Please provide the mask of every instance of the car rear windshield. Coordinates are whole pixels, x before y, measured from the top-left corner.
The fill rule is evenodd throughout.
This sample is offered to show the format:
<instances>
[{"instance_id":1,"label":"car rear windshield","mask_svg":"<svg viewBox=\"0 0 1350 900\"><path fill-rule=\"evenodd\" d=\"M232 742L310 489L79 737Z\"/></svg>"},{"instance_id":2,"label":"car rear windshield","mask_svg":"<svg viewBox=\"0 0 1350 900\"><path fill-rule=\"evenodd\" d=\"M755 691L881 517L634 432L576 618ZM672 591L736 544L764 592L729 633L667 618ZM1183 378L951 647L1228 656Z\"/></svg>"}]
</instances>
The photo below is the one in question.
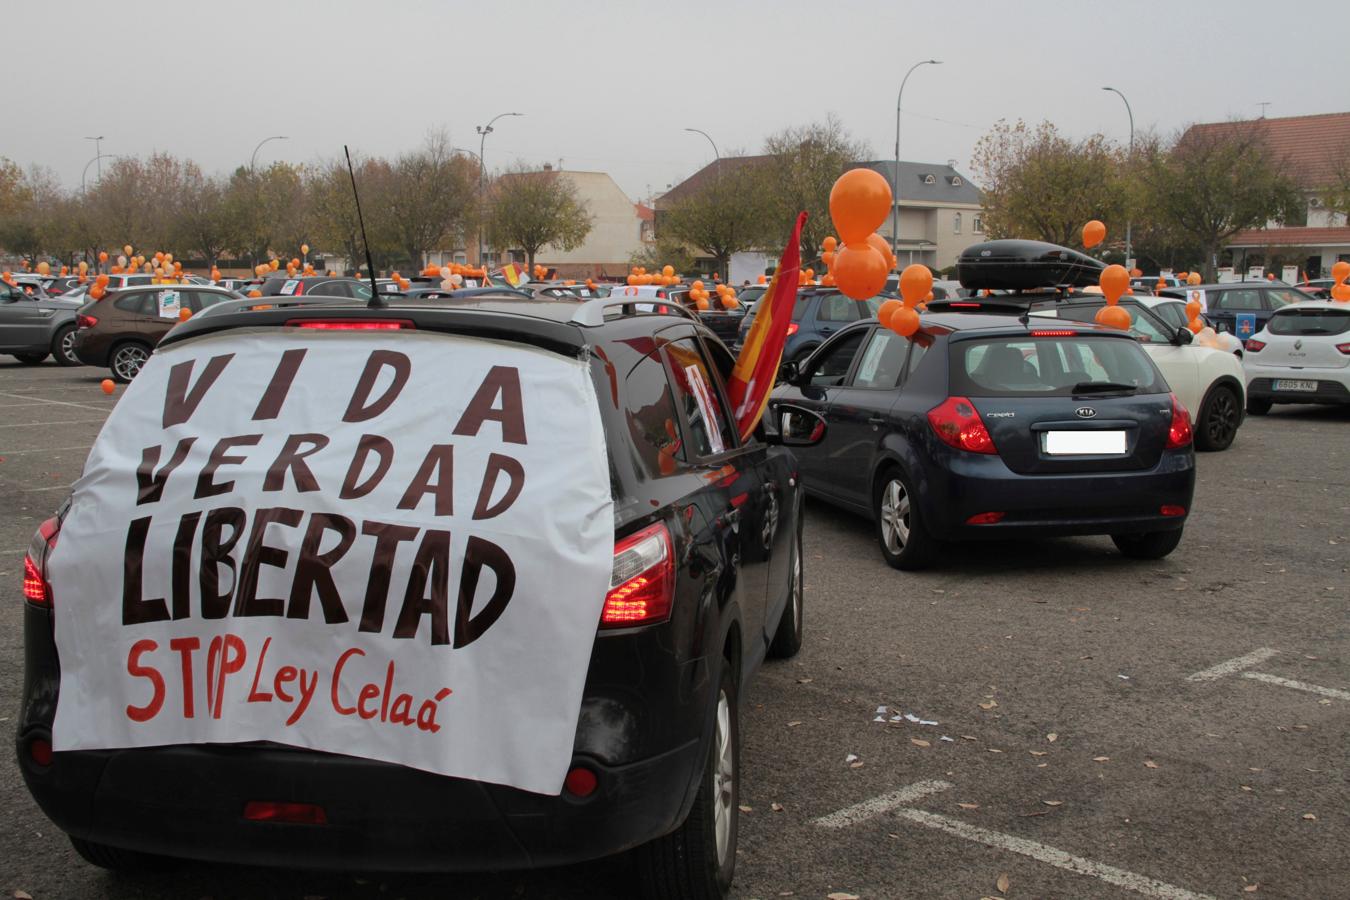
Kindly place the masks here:
<instances>
[{"instance_id":1,"label":"car rear windshield","mask_svg":"<svg viewBox=\"0 0 1350 900\"><path fill-rule=\"evenodd\" d=\"M1156 369L1135 341L1092 335L1054 337L1018 336L955 341L950 344L950 379L952 394L970 396L1070 396L1087 383L1127 385L1141 394L1164 393L1167 389Z\"/></svg>"},{"instance_id":2,"label":"car rear windshield","mask_svg":"<svg viewBox=\"0 0 1350 900\"><path fill-rule=\"evenodd\" d=\"M1281 311L1272 316L1267 325L1267 330L1274 335L1337 335L1350 331L1350 310L1316 309L1299 309L1295 308Z\"/></svg>"}]
</instances>

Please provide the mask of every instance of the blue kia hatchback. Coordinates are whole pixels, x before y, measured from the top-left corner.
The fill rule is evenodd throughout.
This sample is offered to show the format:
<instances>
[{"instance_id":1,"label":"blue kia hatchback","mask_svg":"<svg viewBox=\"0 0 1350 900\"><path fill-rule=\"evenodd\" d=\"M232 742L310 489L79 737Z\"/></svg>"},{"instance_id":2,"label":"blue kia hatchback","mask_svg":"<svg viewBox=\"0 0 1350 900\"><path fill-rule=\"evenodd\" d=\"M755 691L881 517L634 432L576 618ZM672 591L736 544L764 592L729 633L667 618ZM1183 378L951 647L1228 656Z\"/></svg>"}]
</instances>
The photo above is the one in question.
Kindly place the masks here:
<instances>
[{"instance_id":1,"label":"blue kia hatchback","mask_svg":"<svg viewBox=\"0 0 1350 900\"><path fill-rule=\"evenodd\" d=\"M1126 556L1156 560L1177 547L1192 500L1195 472L1190 419L1149 357L1128 333L1085 323L1032 324L1027 318L956 313L923 315L921 331L907 339L869 319L839 331L801 364L786 363L772 401L815 410L829 425L821 444L797 452L804 487L810 495L873 518L884 559L898 569L916 569L931 563L941 542L991 538L1106 534Z\"/></svg>"}]
</instances>

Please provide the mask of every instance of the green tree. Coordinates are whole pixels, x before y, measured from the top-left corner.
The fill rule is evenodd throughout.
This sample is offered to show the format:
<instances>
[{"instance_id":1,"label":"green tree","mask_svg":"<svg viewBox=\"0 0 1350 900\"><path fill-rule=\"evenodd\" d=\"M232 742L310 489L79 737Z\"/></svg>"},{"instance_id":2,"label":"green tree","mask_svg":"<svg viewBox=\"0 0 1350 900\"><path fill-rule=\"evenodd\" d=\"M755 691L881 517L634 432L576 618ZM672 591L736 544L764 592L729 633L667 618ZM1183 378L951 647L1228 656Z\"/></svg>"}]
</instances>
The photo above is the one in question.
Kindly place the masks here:
<instances>
[{"instance_id":1,"label":"green tree","mask_svg":"<svg viewBox=\"0 0 1350 900\"><path fill-rule=\"evenodd\" d=\"M477 181L477 166L471 160L454 152L445 132L430 134L421 150L400 156L395 160L378 201L385 208L390 233L413 268L420 270L425 263L427 254L464 232L472 217Z\"/></svg>"},{"instance_id":2,"label":"green tree","mask_svg":"<svg viewBox=\"0 0 1350 900\"><path fill-rule=\"evenodd\" d=\"M1234 234L1245 229L1264 227L1265 223L1301 216L1306 202L1296 182L1286 172L1283 162L1274 155L1265 138L1264 125L1259 121L1221 127L1193 128L1184 133L1171 147L1160 146L1143 158L1149 207L1200 250L1206 280L1215 278L1219 251Z\"/></svg>"},{"instance_id":3,"label":"green tree","mask_svg":"<svg viewBox=\"0 0 1350 900\"><path fill-rule=\"evenodd\" d=\"M224 178L204 176L194 164L183 184L174 209L176 241L174 245L199 257L212 268L236 240L226 201L228 183Z\"/></svg>"},{"instance_id":4,"label":"green tree","mask_svg":"<svg viewBox=\"0 0 1350 900\"><path fill-rule=\"evenodd\" d=\"M786 242L799 211L807 211L808 217L801 234L801 253L804 265L817 260L824 237L835 233L829 212L829 196L835 180L852 165L869 157L870 151L866 144L853 138L834 115L830 115L822 122L786 128L768 137L763 148L768 157L760 172L764 205L762 211L764 226L759 245L776 257Z\"/></svg>"},{"instance_id":5,"label":"green tree","mask_svg":"<svg viewBox=\"0 0 1350 900\"><path fill-rule=\"evenodd\" d=\"M657 211L656 227L659 237L669 243L672 239L696 248L713 257L715 270L724 278L728 277L730 258L734 253L761 248L766 240L764 190L764 166L741 163L734 157L723 159L713 177L699 190Z\"/></svg>"},{"instance_id":6,"label":"green tree","mask_svg":"<svg viewBox=\"0 0 1350 900\"><path fill-rule=\"evenodd\" d=\"M526 253L528 267L532 268L538 251L547 245L565 251L579 247L591 230L593 220L585 203L579 199L573 182L562 173L550 169L536 170L523 163L518 163L494 182L488 204L487 214L489 231L493 245L500 249L519 248Z\"/></svg>"},{"instance_id":7,"label":"green tree","mask_svg":"<svg viewBox=\"0 0 1350 900\"><path fill-rule=\"evenodd\" d=\"M642 267L652 272L658 271L665 265L671 265L678 273L687 274L695 271L696 261L689 244L675 237L658 234L655 241L648 244L629 258L629 265Z\"/></svg>"},{"instance_id":8,"label":"green tree","mask_svg":"<svg viewBox=\"0 0 1350 900\"><path fill-rule=\"evenodd\" d=\"M335 160L313 169L308 187L313 219L313 244L316 249L343 255L353 269L365 264L365 252L348 170L344 160ZM390 233L388 207L381 203L370 203L369 198L382 196L385 186L392 177L391 166L381 158L354 160L355 175L358 187L367 198L365 228L371 244L370 251L377 268L387 269L393 255L398 252L398 238Z\"/></svg>"},{"instance_id":9,"label":"green tree","mask_svg":"<svg viewBox=\"0 0 1350 900\"><path fill-rule=\"evenodd\" d=\"M983 189L984 225L988 238L1035 238L1067 246L1081 244L1081 227L1092 218L1105 222L1112 237L1123 237L1132 199L1124 176L1127 162L1125 151L1097 133L1076 142L1060 134L1053 124L1045 121L1033 129L1021 120L1012 125L1002 119L977 144L972 157L972 168Z\"/></svg>"}]
</instances>

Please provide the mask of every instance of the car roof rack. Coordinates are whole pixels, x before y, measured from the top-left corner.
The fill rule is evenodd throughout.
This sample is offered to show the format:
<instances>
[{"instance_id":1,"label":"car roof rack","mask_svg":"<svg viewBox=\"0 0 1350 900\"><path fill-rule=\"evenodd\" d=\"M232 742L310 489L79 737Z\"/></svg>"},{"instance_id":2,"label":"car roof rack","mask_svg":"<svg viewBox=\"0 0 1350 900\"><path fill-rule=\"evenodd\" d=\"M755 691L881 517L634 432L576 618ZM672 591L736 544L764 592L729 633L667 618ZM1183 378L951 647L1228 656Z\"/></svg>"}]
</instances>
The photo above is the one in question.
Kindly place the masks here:
<instances>
[{"instance_id":1,"label":"car roof rack","mask_svg":"<svg viewBox=\"0 0 1350 900\"><path fill-rule=\"evenodd\" d=\"M583 303L572 315L570 322L581 327L598 327L604 324L606 311L612 308L629 307L639 304L655 307L659 306L675 310L691 320L698 321L697 317L678 302L654 297L609 297L592 299ZM635 310L627 313L628 315L645 314L668 314L654 311L650 313Z\"/></svg>"}]
</instances>

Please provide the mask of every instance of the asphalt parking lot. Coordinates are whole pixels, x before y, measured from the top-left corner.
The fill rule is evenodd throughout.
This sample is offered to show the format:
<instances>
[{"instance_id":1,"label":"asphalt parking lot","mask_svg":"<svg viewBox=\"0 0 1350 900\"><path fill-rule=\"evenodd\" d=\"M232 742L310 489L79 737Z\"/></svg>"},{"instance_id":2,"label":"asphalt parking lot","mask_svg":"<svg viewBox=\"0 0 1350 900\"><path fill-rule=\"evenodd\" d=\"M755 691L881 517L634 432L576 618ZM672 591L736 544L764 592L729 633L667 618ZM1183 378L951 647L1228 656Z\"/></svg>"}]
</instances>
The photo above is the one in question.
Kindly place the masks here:
<instances>
[{"instance_id":1,"label":"asphalt parking lot","mask_svg":"<svg viewBox=\"0 0 1350 900\"><path fill-rule=\"evenodd\" d=\"M903 575L884 566L867 523L815 503L807 517L807 642L797 659L765 666L745 699L738 897L1159 897L1350 897L1350 792L1346 751L1350 730L1350 410L1278 407L1269 417L1247 420L1230 451L1199 456L1200 480L1187 534L1177 552L1162 562L1125 561L1106 538L970 546L952 554L933 572ZM7 750L0 758L0 897L23 891L35 898L626 898L631 896L624 859L541 873L443 877L296 873L191 865L140 879L114 878L84 863L34 805ZM20 561L35 528L60 502L114 401L98 390L103 370L18 365L5 356L0 363L0 727L8 742L22 683Z\"/></svg>"}]
</instances>

